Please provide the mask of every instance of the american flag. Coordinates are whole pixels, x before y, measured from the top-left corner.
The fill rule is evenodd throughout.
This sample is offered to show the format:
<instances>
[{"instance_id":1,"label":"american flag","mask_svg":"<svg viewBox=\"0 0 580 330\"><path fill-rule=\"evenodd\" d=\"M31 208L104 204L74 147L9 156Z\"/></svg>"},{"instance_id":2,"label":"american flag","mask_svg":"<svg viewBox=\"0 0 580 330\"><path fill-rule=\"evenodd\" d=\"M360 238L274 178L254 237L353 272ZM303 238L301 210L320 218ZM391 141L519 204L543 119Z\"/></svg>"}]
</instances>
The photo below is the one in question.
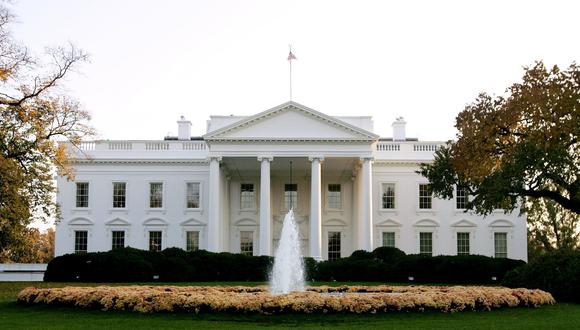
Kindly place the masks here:
<instances>
[{"instance_id":1,"label":"american flag","mask_svg":"<svg viewBox=\"0 0 580 330\"><path fill-rule=\"evenodd\" d=\"M298 60L297 59L294 54L293 54L291 50L290 50L287 60L288 58L288 61L294 60Z\"/></svg>"}]
</instances>

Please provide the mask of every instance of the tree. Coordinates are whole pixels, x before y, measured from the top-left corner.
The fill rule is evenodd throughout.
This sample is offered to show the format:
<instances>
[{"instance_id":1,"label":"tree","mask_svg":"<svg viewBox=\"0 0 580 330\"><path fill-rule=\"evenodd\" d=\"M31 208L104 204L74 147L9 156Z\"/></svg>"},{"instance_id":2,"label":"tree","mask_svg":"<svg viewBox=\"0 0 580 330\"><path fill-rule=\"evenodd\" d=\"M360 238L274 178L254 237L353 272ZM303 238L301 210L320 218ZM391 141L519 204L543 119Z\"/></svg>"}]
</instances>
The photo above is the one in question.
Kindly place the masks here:
<instances>
[{"instance_id":1,"label":"tree","mask_svg":"<svg viewBox=\"0 0 580 330\"><path fill-rule=\"evenodd\" d=\"M44 221L58 217L58 209L54 199L55 185L53 179L54 172L69 177L73 174L64 145L57 141L68 141L76 146L84 137L93 135L95 131L88 125L89 115L78 102L66 95L59 87L60 82L80 63L87 60L87 55L72 45L48 49L45 57L40 58L31 55L27 48L20 45L12 39L8 29L13 17L6 6L0 5L0 255L13 261L10 251L16 251L26 243L27 226L37 218Z\"/></svg>"},{"instance_id":2,"label":"tree","mask_svg":"<svg viewBox=\"0 0 580 330\"><path fill-rule=\"evenodd\" d=\"M24 241L24 244L18 245L9 250L5 250L0 253L4 254L0 258L6 262L35 263L47 263L54 258L55 246L54 247L55 233L54 229L50 228L45 232L41 232L38 228L27 228L22 232L23 236L21 237Z\"/></svg>"},{"instance_id":3,"label":"tree","mask_svg":"<svg viewBox=\"0 0 580 330\"><path fill-rule=\"evenodd\" d=\"M539 250L545 251L560 250L560 249L571 250L578 248L580 244L580 233L578 230L580 226L580 215L564 209L560 205L549 199L531 199L526 206L526 211L528 218L529 232L530 240L535 242Z\"/></svg>"},{"instance_id":4,"label":"tree","mask_svg":"<svg viewBox=\"0 0 580 330\"><path fill-rule=\"evenodd\" d=\"M470 196L467 208L486 215L495 209L511 211L523 204L523 198L529 197L553 201L564 209L580 214L580 102L580 70L574 62L565 72L555 66L548 71L542 62L537 62L531 67L526 67L521 83L515 83L507 89L507 95L495 97L482 93L457 116L455 126L458 132L456 141L452 141L436 152L434 163L422 164L418 172L429 179L433 193L442 198L452 198L454 185L464 188Z\"/></svg>"}]
</instances>

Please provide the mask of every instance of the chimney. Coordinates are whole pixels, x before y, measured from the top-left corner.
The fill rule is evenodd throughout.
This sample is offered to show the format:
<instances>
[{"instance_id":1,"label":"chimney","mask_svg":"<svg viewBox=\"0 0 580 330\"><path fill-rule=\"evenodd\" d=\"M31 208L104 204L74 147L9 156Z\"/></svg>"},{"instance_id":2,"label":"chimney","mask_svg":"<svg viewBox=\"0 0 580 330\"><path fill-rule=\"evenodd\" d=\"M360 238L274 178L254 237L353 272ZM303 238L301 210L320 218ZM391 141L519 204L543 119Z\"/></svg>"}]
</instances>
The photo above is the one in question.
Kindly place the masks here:
<instances>
[{"instance_id":1,"label":"chimney","mask_svg":"<svg viewBox=\"0 0 580 330\"><path fill-rule=\"evenodd\" d=\"M406 139L405 127L406 123L403 117L397 117L395 121L392 125L393 131L393 141L405 141Z\"/></svg>"},{"instance_id":2,"label":"chimney","mask_svg":"<svg viewBox=\"0 0 580 330\"><path fill-rule=\"evenodd\" d=\"M178 140L190 140L191 138L191 121L187 120L186 120L184 116L180 116L180 120L177 121L178 125Z\"/></svg>"}]
</instances>

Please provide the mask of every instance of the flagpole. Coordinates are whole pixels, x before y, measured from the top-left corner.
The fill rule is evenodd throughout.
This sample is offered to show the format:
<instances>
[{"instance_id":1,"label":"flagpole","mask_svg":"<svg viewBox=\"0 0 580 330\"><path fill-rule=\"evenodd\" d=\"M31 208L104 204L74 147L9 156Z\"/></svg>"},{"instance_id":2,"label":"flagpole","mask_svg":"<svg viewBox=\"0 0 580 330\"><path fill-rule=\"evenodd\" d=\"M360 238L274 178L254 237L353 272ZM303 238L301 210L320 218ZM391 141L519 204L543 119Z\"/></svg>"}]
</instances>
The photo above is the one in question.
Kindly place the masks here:
<instances>
[{"instance_id":1,"label":"flagpole","mask_svg":"<svg viewBox=\"0 0 580 330\"><path fill-rule=\"evenodd\" d=\"M293 58L289 57L289 91L290 101L292 101L292 59ZM289 45L289 54L292 54L291 45Z\"/></svg>"}]
</instances>

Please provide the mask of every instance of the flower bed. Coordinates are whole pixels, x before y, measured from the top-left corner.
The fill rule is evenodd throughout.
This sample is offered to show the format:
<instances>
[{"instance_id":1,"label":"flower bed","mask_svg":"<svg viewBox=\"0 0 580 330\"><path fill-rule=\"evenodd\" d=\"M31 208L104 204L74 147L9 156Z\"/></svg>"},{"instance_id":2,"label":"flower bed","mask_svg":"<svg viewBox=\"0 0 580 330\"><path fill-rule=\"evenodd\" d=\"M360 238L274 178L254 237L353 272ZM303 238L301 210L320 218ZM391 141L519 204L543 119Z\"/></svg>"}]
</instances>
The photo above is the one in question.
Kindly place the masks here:
<instances>
[{"instance_id":1,"label":"flower bed","mask_svg":"<svg viewBox=\"0 0 580 330\"><path fill-rule=\"evenodd\" d=\"M549 293L540 290L512 289L500 287L461 286L369 286L309 287L306 292L295 292L285 295L271 295L265 286L255 287L243 287L195 286L191 287L175 286L101 286L99 287L72 287L41 289L32 287L22 290L18 297L18 302L26 304L41 304L65 306L73 306L106 310L127 310L145 313L158 312L187 312L191 313L210 312L255 313L269 314L290 313L378 313L398 311L419 311L432 310L446 312L453 312L469 310L489 310L494 308L523 306L532 307L556 303Z\"/></svg>"}]
</instances>

